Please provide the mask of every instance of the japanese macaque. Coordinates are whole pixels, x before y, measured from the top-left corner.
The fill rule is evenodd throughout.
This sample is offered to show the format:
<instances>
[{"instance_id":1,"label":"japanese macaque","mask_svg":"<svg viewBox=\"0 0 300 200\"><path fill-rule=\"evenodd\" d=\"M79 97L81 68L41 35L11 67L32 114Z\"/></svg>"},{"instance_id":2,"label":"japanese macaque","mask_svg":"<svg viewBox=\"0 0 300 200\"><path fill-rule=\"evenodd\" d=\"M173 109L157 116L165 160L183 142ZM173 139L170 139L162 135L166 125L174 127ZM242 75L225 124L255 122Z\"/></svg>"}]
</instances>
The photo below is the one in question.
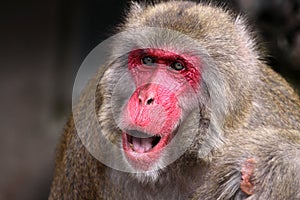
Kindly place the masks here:
<instances>
[{"instance_id":1,"label":"japanese macaque","mask_svg":"<svg viewBox=\"0 0 300 200\"><path fill-rule=\"evenodd\" d=\"M287 82L263 63L253 37L240 17L232 16L229 12L214 6L182 1L171 1L150 5L133 4L125 22L120 27L120 35L115 38L111 44L109 58L85 88L67 124L57 152L55 173L49 199L207 199L300 199L300 103L299 98ZM96 117L91 116L94 111ZM90 128L97 126L101 128Z\"/></svg>"}]
</instances>

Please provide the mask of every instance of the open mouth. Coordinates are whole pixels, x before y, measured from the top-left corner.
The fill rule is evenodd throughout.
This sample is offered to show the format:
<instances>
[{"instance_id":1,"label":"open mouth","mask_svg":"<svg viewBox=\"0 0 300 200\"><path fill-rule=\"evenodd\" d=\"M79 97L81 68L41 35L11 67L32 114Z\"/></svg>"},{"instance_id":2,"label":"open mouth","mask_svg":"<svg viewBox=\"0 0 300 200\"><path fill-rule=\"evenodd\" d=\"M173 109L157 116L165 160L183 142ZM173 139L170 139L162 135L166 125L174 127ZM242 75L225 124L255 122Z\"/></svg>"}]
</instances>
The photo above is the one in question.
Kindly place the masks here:
<instances>
[{"instance_id":1,"label":"open mouth","mask_svg":"<svg viewBox=\"0 0 300 200\"><path fill-rule=\"evenodd\" d=\"M123 132L122 136L123 142L123 147L125 151L125 152L130 153L141 154L154 153L161 150L162 148L166 146L169 140L169 136L168 135L164 136L160 136L147 134L139 131L134 130L130 130L132 131Z\"/></svg>"},{"instance_id":2,"label":"open mouth","mask_svg":"<svg viewBox=\"0 0 300 200\"><path fill-rule=\"evenodd\" d=\"M139 170L146 171L156 166L153 164L157 163L161 156L162 151L164 151L164 147L166 147L177 132L179 130L175 128L175 132L165 133L162 135L156 135L150 134L135 130L123 131L122 134L122 140L123 150L126 157L129 162L135 169Z\"/></svg>"}]
</instances>

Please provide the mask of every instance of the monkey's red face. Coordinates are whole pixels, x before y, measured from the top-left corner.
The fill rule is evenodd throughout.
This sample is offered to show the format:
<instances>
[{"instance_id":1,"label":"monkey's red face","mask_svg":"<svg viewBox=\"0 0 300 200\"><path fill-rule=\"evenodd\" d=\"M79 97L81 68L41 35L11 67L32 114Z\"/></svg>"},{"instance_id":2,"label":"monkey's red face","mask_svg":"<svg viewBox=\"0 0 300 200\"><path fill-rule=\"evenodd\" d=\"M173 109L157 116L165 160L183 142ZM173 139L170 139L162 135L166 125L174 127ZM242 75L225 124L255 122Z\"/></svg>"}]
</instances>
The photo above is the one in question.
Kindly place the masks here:
<instances>
[{"instance_id":1,"label":"monkey's red face","mask_svg":"<svg viewBox=\"0 0 300 200\"><path fill-rule=\"evenodd\" d=\"M184 102L182 102L181 97L198 88L200 79L199 67L195 66L195 62L199 64L197 57L186 55L179 55L175 53L158 49L138 49L130 52L128 59L128 68L133 79L136 89L125 106L122 116L125 127L122 134L122 142L124 151L126 156L129 161L135 168L143 170L148 170L154 163L158 162L164 148L169 143L176 133L184 116Z\"/></svg>"}]
</instances>

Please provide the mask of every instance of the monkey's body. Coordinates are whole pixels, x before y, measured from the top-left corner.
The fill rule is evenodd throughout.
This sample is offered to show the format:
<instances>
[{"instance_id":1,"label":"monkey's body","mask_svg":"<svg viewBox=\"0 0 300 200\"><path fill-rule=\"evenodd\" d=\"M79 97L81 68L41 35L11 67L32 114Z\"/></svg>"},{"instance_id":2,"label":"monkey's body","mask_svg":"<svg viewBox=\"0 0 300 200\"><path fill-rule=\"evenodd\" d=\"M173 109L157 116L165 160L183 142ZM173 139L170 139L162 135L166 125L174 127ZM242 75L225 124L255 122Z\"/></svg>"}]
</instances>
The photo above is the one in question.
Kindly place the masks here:
<instances>
[{"instance_id":1,"label":"monkey's body","mask_svg":"<svg viewBox=\"0 0 300 200\"><path fill-rule=\"evenodd\" d=\"M72 116L67 125L57 152L56 169L50 196L50 199L243 199L247 197L251 199L300 199L300 103L299 98L285 80L259 61L252 40L248 35L243 24L239 19L235 20L219 8L213 8L189 2L170 2L160 4L154 7L142 8L135 4L123 28L127 30L142 26L146 26L171 29L190 36L206 48L207 52L213 59L219 74L217 78L222 79L225 84L223 92L228 100L227 109L221 110L225 116L221 124L222 133L217 133L210 138L207 146L215 144L212 150L207 156L199 156L202 143L202 135L208 134L207 126L200 122L198 129L200 136L196 137L190 148L178 160L159 171L159 176L154 180L150 178L139 179L133 174L112 169L104 165L90 154L78 136ZM104 112L106 85L109 81L107 69L100 73L101 79L96 96L99 96L96 107L99 112L99 122ZM213 124L213 120L209 118L212 107L210 105L201 109L201 116ZM212 78L205 79L205 69L200 69L205 83L210 90L218 85L212 81L208 83ZM87 100L84 94L79 103L83 109ZM106 126L103 130L106 135L114 125ZM99 80L94 78L89 85L97 84ZM224 100L222 94L216 103ZM86 91L90 90L92 86L87 86ZM120 136L109 135L115 139Z\"/></svg>"},{"instance_id":2,"label":"monkey's body","mask_svg":"<svg viewBox=\"0 0 300 200\"><path fill-rule=\"evenodd\" d=\"M240 190L241 174L241 165L248 157L246 156L258 158L261 162L253 175L255 181L259 186L256 191L250 199L299 199L300 178L299 173L299 155L300 132L294 132L294 138L289 138L291 134L285 137L283 132L280 137L281 141L278 149L278 137L268 130L268 134L272 138L270 143L264 143L264 138L258 135L250 136L248 131L243 131L238 137L226 147L226 151L220 154L216 154L210 162L190 160L178 165L181 160L176 161L173 165L168 166L165 173L163 173L159 182L155 183L142 183L137 180L128 173L115 170L105 166L89 154L74 131L74 124L70 123L63 137L63 142L59 145L56 169L56 174L49 199L149 199L196 199L243 199L248 196ZM76 145L76 150L67 152L66 147ZM290 174L286 171L292 171L293 173ZM268 189L273 187L275 190Z\"/></svg>"}]
</instances>

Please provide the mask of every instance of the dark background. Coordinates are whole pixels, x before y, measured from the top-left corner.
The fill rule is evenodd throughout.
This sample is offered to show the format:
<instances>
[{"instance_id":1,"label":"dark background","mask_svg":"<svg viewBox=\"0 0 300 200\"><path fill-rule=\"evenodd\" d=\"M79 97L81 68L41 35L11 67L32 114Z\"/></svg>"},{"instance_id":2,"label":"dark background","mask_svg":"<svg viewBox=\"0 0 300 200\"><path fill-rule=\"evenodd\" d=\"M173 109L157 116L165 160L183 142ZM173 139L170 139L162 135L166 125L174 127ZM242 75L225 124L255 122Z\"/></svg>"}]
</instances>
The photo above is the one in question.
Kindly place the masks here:
<instances>
[{"instance_id":1,"label":"dark background","mask_svg":"<svg viewBox=\"0 0 300 200\"><path fill-rule=\"evenodd\" d=\"M67 1L63 0L44 0L12 1L0 3L0 122L0 200L29 199L47 199L52 178L54 162L54 153L62 128L71 109L72 89L77 70L85 57L94 47L113 33L113 27L120 22L125 13L124 8L128 8L128 2L113 0L108 1L94 0ZM227 6L239 13L245 13L253 27L259 34L263 45L268 51L267 61L279 72L285 76L296 88L300 88L300 0L233 0L227 2Z\"/></svg>"}]
</instances>

